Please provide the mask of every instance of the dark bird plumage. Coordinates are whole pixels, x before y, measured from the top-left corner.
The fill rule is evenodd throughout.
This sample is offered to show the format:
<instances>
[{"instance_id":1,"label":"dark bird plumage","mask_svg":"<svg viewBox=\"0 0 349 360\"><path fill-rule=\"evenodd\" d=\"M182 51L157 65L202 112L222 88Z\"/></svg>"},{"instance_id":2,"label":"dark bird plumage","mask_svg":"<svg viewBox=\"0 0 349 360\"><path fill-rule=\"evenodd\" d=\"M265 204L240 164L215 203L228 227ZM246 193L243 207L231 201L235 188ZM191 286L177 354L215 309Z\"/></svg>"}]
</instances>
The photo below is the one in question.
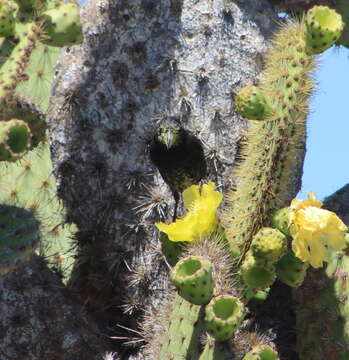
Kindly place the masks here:
<instances>
[{"instance_id":1,"label":"dark bird plumage","mask_svg":"<svg viewBox=\"0 0 349 360\"><path fill-rule=\"evenodd\" d=\"M184 129L176 118L166 118L159 126L150 146L150 157L155 166L158 168L164 180L169 186L173 193L176 201L176 205L174 217L175 218L180 193L188 187L194 184L198 184L200 180L206 176L207 170L203 148L200 140L187 130Z\"/></svg>"}]
</instances>

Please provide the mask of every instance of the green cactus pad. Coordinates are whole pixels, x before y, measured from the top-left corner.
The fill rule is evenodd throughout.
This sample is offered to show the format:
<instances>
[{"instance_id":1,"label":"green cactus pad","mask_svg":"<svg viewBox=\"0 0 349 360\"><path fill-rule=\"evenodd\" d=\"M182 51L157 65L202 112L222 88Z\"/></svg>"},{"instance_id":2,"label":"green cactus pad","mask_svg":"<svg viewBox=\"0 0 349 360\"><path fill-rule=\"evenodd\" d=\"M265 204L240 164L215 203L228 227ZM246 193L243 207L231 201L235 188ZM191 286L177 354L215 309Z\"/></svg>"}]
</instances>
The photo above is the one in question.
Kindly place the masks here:
<instances>
[{"instance_id":1,"label":"green cactus pad","mask_svg":"<svg viewBox=\"0 0 349 360\"><path fill-rule=\"evenodd\" d=\"M83 41L82 32L82 28L79 15L79 6L73 3L62 3L58 7L48 10L42 14L43 24L43 29L46 37L40 40L44 43L53 46L66 46L79 44Z\"/></svg>"},{"instance_id":2,"label":"green cactus pad","mask_svg":"<svg viewBox=\"0 0 349 360\"><path fill-rule=\"evenodd\" d=\"M212 267L211 263L202 257L198 256L188 256L178 262L171 272L170 278L172 283L177 287L179 295L193 304L199 305L206 304L209 302L213 295L213 288Z\"/></svg>"},{"instance_id":3,"label":"green cactus pad","mask_svg":"<svg viewBox=\"0 0 349 360\"><path fill-rule=\"evenodd\" d=\"M279 360L279 358L277 352L267 345L261 345L254 347L251 351L247 353L243 359L244 360Z\"/></svg>"},{"instance_id":4,"label":"green cactus pad","mask_svg":"<svg viewBox=\"0 0 349 360\"><path fill-rule=\"evenodd\" d=\"M290 231L290 223L289 218L291 211L292 213L292 208L286 207L281 209L280 209L275 212L274 213L271 218L271 222L272 226L276 228L282 232L284 234L289 237L291 236Z\"/></svg>"},{"instance_id":5,"label":"green cactus pad","mask_svg":"<svg viewBox=\"0 0 349 360\"><path fill-rule=\"evenodd\" d=\"M275 268L272 264L268 264L267 262L256 259L252 254L248 252L240 270L242 278L244 282L249 288L263 290L272 285L275 280L276 276L275 272Z\"/></svg>"},{"instance_id":6,"label":"green cactus pad","mask_svg":"<svg viewBox=\"0 0 349 360\"><path fill-rule=\"evenodd\" d=\"M17 119L12 119L8 121L0 121L0 161L15 161L21 157L29 150L30 144L31 133L29 128L25 122L21 120Z\"/></svg>"},{"instance_id":7,"label":"green cactus pad","mask_svg":"<svg viewBox=\"0 0 349 360\"><path fill-rule=\"evenodd\" d=\"M34 6L38 7L39 6L42 4L39 4L44 2L41 0L15 0L15 1L18 5L19 9L24 10L28 10L33 9Z\"/></svg>"},{"instance_id":8,"label":"green cactus pad","mask_svg":"<svg viewBox=\"0 0 349 360\"><path fill-rule=\"evenodd\" d=\"M248 86L239 91L240 92L236 95L235 102L235 108L237 113L241 116L248 119L255 120L263 120L267 118L271 115L272 111L265 98L261 92L257 87L253 86Z\"/></svg>"},{"instance_id":9,"label":"green cactus pad","mask_svg":"<svg viewBox=\"0 0 349 360\"><path fill-rule=\"evenodd\" d=\"M14 32L15 26L15 16L14 18L16 8L8 1L4 0L0 0L0 37L5 37L12 36Z\"/></svg>"},{"instance_id":10,"label":"green cactus pad","mask_svg":"<svg viewBox=\"0 0 349 360\"><path fill-rule=\"evenodd\" d=\"M159 237L161 244L161 250L167 261L171 266L173 266L177 263L183 252L184 248L187 244L188 243L182 242L174 242L169 240L167 235L165 233L161 232Z\"/></svg>"},{"instance_id":11,"label":"green cactus pad","mask_svg":"<svg viewBox=\"0 0 349 360\"><path fill-rule=\"evenodd\" d=\"M243 304L238 298L228 295L223 295L213 298L211 301L206 307L205 312L205 320L207 331L218 341L225 341L231 338L234 333L241 323L243 319L245 313Z\"/></svg>"},{"instance_id":12,"label":"green cactus pad","mask_svg":"<svg viewBox=\"0 0 349 360\"><path fill-rule=\"evenodd\" d=\"M343 23L341 15L335 11L325 6L315 6L307 12L306 19L307 35L307 39L306 37L308 51L312 54L318 54L324 51L333 45L339 38L344 28L344 23Z\"/></svg>"},{"instance_id":13,"label":"green cactus pad","mask_svg":"<svg viewBox=\"0 0 349 360\"><path fill-rule=\"evenodd\" d=\"M39 222L30 211L18 207L0 204L0 275L4 275L31 256L38 244L39 238Z\"/></svg>"},{"instance_id":14,"label":"green cactus pad","mask_svg":"<svg viewBox=\"0 0 349 360\"><path fill-rule=\"evenodd\" d=\"M287 238L282 232L277 229L272 228L268 227L264 227L253 237L251 245L252 255L257 259L264 260L268 262L273 263L277 262L287 251Z\"/></svg>"},{"instance_id":15,"label":"green cactus pad","mask_svg":"<svg viewBox=\"0 0 349 360\"><path fill-rule=\"evenodd\" d=\"M308 263L302 261L294 255L294 253L290 251L284 256L282 258L276 265L277 276L279 280L288 285L292 287L299 287L303 282L306 275L306 272L309 265Z\"/></svg>"}]
</instances>

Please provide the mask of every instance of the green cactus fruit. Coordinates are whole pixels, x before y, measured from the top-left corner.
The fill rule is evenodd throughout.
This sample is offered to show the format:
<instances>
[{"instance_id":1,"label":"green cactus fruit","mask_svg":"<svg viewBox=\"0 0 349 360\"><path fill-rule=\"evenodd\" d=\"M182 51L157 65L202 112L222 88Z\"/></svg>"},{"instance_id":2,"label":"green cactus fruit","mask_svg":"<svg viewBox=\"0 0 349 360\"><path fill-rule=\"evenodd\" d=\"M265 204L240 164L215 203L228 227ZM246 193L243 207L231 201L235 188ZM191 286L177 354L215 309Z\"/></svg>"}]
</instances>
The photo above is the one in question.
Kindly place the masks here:
<instances>
[{"instance_id":1,"label":"green cactus fruit","mask_svg":"<svg viewBox=\"0 0 349 360\"><path fill-rule=\"evenodd\" d=\"M267 345L259 345L254 347L251 351L247 353L243 359L244 360L279 360L279 358L277 352Z\"/></svg>"},{"instance_id":2,"label":"green cactus fruit","mask_svg":"<svg viewBox=\"0 0 349 360\"><path fill-rule=\"evenodd\" d=\"M182 297L193 304L199 305L206 304L209 302L213 295L213 287L212 266L210 262L202 257L198 256L188 256L178 262L171 272L170 278L172 283L176 286L179 294Z\"/></svg>"},{"instance_id":3,"label":"green cactus fruit","mask_svg":"<svg viewBox=\"0 0 349 360\"><path fill-rule=\"evenodd\" d=\"M264 227L259 230L257 234L253 237L251 245L251 251L253 256L257 259L264 260L268 262L273 263L277 262L287 251L287 238L282 232L277 229L272 228L268 227Z\"/></svg>"},{"instance_id":4,"label":"green cactus fruit","mask_svg":"<svg viewBox=\"0 0 349 360\"><path fill-rule=\"evenodd\" d=\"M265 98L261 92L257 87L253 86L247 86L238 92L235 99L235 108L237 113L241 116L248 119L255 120L264 120L272 115L272 110Z\"/></svg>"},{"instance_id":5,"label":"green cactus fruit","mask_svg":"<svg viewBox=\"0 0 349 360\"><path fill-rule=\"evenodd\" d=\"M285 207L278 210L272 214L271 221L272 226L276 228L282 232L284 234L289 237L291 236L290 231L290 222L289 220L292 209L289 207Z\"/></svg>"},{"instance_id":6,"label":"green cactus fruit","mask_svg":"<svg viewBox=\"0 0 349 360\"><path fill-rule=\"evenodd\" d=\"M14 32L15 28L15 11L16 9L9 1L5 0L1 0L0 3L0 37L5 37L12 36Z\"/></svg>"},{"instance_id":7,"label":"green cactus fruit","mask_svg":"<svg viewBox=\"0 0 349 360\"><path fill-rule=\"evenodd\" d=\"M43 24L43 29L45 33L45 37L41 41L46 44L52 46L69 46L79 44L83 41L82 30L82 26L80 20L79 13L80 9L79 6L73 3L62 3L57 7L46 11L42 14Z\"/></svg>"},{"instance_id":8,"label":"green cactus fruit","mask_svg":"<svg viewBox=\"0 0 349 360\"><path fill-rule=\"evenodd\" d=\"M303 282L306 275L307 267L308 269L309 264L303 261L296 257L292 251L289 251L276 265L276 270L278 279L284 283L292 287L299 287Z\"/></svg>"},{"instance_id":9,"label":"green cactus fruit","mask_svg":"<svg viewBox=\"0 0 349 360\"><path fill-rule=\"evenodd\" d=\"M324 51L333 45L339 38L344 28L344 23L343 23L341 15L336 12L336 11L325 6L315 6L307 12L306 18L307 36L306 40L309 53L314 54L318 54Z\"/></svg>"},{"instance_id":10,"label":"green cactus fruit","mask_svg":"<svg viewBox=\"0 0 349 360\"><path fill-rule=\"evenodd\" d=\"M12 119L8 121L0 121L0 161L15 161L21 157L29 150L30 144L31 133L29 128L25 122L21 120L17 119Z\"/></svg>"},{"instance_id":11,"label":"green cactus fruit","mask_svg":"<svg viewBox=\"0 0 349 360\"><path fill-rule=\"evenodd\" d=\"M275 267L271 264L257 259L249 252L248 252L241 266L240 272L243 280L245 284L250 288L258 290L263 290L272 285L276 278Z\"/></svg>"},{"instance_id":12,"label":"green cactus fruit","mask_svg":"<svg viewBox=\"0 0 349 360\"><path fill-rule=\"evenodd\" d=\"M221 295L212 299L210 303L206 306L205 311L205 322L207 330L217 341L225 341L231 338L234 333L241 323L244 317L245 312L244 307L242 303L238 298L228 295Z\"/></svg>"},{"instance_id":13,"label":"green cactus fruit","mask_svg":"<svg viewBox=\"0 0 349 360\"><path fill-rule=\"evenodd\" d=\"M161 248L162 252L166 259L169 264L169 265L173 266L177 263L183 252L184 248L187 244L184 242L174 242L169 240L167 234L161 232L159 237L161 244Z\"/></svg>"},{"instance_id":14,"label":"green cactus fruit","mask_svg":"<svg viewBox=\"0 0 349 360\"><path fill-rule=\"evenodd\" d=\"M0 112L0 117L1 121L6 121L10 120L14 118L20 119L25 122L28 126L30 130L31 136L30 143L31 141L31 149L39 145L46 137L46 132L47 126L44 115L37 107L34 103L23 97L16 96L7 101L1 105Z\"/></svg>"},{"instance_id":15,"label":"green cactus fruit","mask_svg":"<svg viewBox=\"0 0 349 360\"><path fill-rule=\"evenodd\" d=\"M13 269L31 256L38 244L40 236L39 235L39 222L30 211L14 206L0 204L0 275L4 275Z\"/></svg>"}]
</instances>

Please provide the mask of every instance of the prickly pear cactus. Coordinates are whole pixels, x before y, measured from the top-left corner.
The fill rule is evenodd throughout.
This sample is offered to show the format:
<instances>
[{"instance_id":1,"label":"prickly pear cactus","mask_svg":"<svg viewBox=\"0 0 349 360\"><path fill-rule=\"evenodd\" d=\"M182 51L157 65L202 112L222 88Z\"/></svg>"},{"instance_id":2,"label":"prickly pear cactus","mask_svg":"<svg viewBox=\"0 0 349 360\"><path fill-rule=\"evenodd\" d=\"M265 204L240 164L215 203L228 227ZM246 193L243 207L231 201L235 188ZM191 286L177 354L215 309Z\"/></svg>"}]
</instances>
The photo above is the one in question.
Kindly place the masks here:
<instances>
[{"instance_id":1,"label":"prickly pear cactus","mask_svg":"<svg viewBox=\"0 0 349 360\"><path fill-rule=\"evenodd\" d=\"M74 261L71 241L73 227L65 224L65 217L61 202L56 197L56 185L53 177L49 145L46 138L45 113L48 107L54 73L54 65L59 54L59 47L81 43L82 36L78 5L72 3L36 1L19 1L3 0L0 8L3 40L0 44L0 99L2 106L0 113L3 127L15 118L26 123L28 128L23 125L15 132L17 140L13 140L13 129L9 140L1 148L2 160L14 161L23 156L22 162L11 165L0 164L2 172L0 198L0 202L9 202L38 211L42 215L41 229L44 241L40 247L40 253L46 257L55 269L59 269L65 281L67 281ZM26 152L38 146L41 141L41 146L25 156ZM16 148L11 153L9 147ZM4 133L3 142L7 139Z\"/></svg>"},{"instance_id":2,"label":"prickly pear cactus","mask_svg":"<svg viewBox=\"0 0 349 360\"><path fill-rule=\"evenodd\" d=\"M286 255L288 242L286 235L280 231L266 226L277 220L278 216L274 215L275 211L289 204L292 184L292 175L299 163L305 139L309 97L314 86L309 77L315 66L314 56L331 46L339 37L343 28L341 18L336 12L324 7L317 7L308 12L307 16L298 22L288 21L276 35L273 47L266 59L267 66L262 75L262 80L258 88L247 87L237 95L237 111L244 116L249 116L253 122L249 128L244 153L245 158L237 172L237 186L228 196L229 204L223 210L224 239L230 246L230 266L238 270L233 274L229 274L225 280L228 284L225 289L229 293L235 293L246 302L252 297L246 296L246 286L250 292L267 289L273 284L278 268L281 279L292 286L299 286L304 278L306 268ZM235 333L245 315L241 300L216 289L215 296L205 308L205 329L217 342L234 341ZM197 314L191 325L186 322L186 336L182 335L185 346L181 348L181 356L167 345L172 341L162 342L162 348L168 358L178 359L185 354L196 357L191 352L193 346L197 349L203 346L197 336L190 342L186 340L200 320ZM189 284L184 285L183 281L175 280L181 296L185 299L173 306L177 310L184 304L196 298L194 293L200 280L190 278ZM278 358L277 353L268 346L261 346L251 350L244 359L269 360ZM185 264L191 264L185 271L196 272L201 266L193 266L195 257L185 257L174 266L175 272ZM210 356L214 359L232 357L234 352L231 348L230 355L211 352L207 343L202 355ZM165 336L174 337L176 333L172 327L173 317L163 329ZM187 220L195 217L195 203L192 199L192 214L186 217L187 227L195 226ZM178 220L178 234L186 234ZM213 270L213 280L220 282L219 275ZM211 258L212 268L217 267L217 258ZM198 255L201 240L197 240L199 244L192 253ZM284 269L290 263L292 269ZM157 227L166 232L166 227Z\"/></svg>"}]
</instances>

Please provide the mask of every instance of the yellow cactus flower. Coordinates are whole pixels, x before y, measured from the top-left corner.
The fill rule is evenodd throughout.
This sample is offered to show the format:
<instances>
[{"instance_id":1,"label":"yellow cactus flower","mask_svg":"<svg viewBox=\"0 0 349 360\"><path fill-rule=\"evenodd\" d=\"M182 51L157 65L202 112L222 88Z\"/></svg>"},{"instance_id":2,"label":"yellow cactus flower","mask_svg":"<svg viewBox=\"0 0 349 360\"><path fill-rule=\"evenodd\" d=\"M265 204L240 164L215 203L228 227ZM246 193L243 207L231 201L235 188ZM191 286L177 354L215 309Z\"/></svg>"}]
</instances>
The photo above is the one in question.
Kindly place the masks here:
<instances>
[{"instance_id":1,"label":"yellow cactus flower","mask_svg":"<svg viewBox=\"0 0 349 360\"><path fill-rule=\"evenodd\" d=\"M215 185L213 182L209 182L201 187L201 192L198 185L193 185L183 191L183 198L184 204L188 212L181 218L170 224L166 224L161 222L154 224L158 229L168 235L169 240L174 241L195 241L205 236L209 236L216 228L218 224L217 209L223 198L223 195L219 192L215 190Z\"/></svg>"},{"instance_id":2,"label":"yellow cactus flower","mask_svg":"<svg viewBox=\"0 0 349 360\"><path fill-rule=\"evenodd\" d=\"M290 230L293 238L292 247L293 251L297 257L304 261L308 262L315 268L323 267L323 261L327 259L331 251L335 251L340 250L346 247L345 237L345 233L348 229L346 225L341 221L335 213L321 208L322 202L316 199L315 193L308 193L308 200L304 200L294 199L291 204L290 223L291 225Z\"/></svg>"}]
</instances>

